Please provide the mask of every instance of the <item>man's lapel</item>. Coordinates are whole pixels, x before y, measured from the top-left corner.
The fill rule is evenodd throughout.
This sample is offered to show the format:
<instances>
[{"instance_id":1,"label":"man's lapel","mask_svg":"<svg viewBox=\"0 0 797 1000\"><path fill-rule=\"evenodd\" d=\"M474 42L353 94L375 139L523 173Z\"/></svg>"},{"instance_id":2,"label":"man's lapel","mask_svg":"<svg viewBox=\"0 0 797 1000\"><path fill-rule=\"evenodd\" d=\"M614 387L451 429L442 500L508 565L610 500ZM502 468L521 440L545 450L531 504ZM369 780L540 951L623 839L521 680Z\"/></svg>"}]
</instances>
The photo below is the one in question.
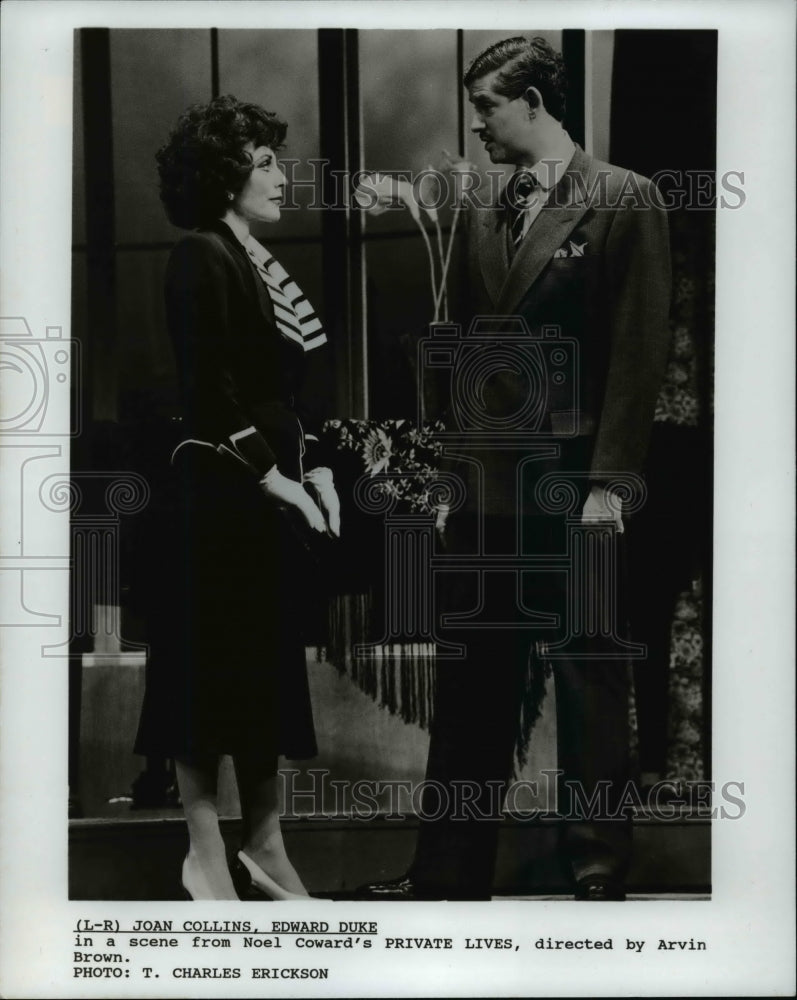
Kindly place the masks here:
<instances>
[{"instance_id":1,"label":"man's lapel","mask_svg":"<svg viewBox=\"0 0 797 1000\"><path fill-rule=\"evenodd\" d=\"M551 194L548 202L542 209L509 265L506 247L505 220L501 219L490 239L490 244L503 245L505 263L503 271L504 279L494 292L488 281L488 288L496 304L495 309L498 314L511 315L553 256L570 234L589 207L584 196L589 189L589 173L593 161L577 146L570 164ZM494 264L486 262L485 273L486 282L488 268L494 273Z\"/></svg>"},{"instance_id":2,"label":"man's lapel","mask_svg":"<svg viewBox=\"0 0 797 1000\"><path fill-rule=\"evenodd\" d=\"M506 239L505 210L502 204L478 211L478 257L486 288L492 302L496 303L506 280L509 268L509 259Z\"/></svg>"}]
</instances>

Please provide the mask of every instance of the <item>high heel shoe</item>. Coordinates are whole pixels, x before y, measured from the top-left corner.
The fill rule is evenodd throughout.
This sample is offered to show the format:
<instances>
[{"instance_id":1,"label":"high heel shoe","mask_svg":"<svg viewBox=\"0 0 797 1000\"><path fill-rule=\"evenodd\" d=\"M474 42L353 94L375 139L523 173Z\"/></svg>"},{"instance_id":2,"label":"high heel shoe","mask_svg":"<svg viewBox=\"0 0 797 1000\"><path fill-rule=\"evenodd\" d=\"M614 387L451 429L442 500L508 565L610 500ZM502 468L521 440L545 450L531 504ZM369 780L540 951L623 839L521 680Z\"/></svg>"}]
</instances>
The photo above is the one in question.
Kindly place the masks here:
<instances>
[{"instance_id":1,"label":"high heel shoe","mask_svg":"<svg viewBox=\"0 0 797 1000\"><path fill-rule=\"evenodd\" d=\"M307 894L290 892L279 885L251 859L243 851L239 851L237 856L240 864L249 876L252 887L274 900L295 900L312 898Z\"/></svg>"},{"instance_id":2,"label":"high heel shoe","mask_svg":"<svg viewBox=\"0 0 797 1000\"><path fill-rule=\"evenodd\" d=\"M217 899L201 869L197 870L191 867L188 854L184 859L181 874L182 890L185 899L191 901L204 901Z\"/></svg>"}]
</instances>

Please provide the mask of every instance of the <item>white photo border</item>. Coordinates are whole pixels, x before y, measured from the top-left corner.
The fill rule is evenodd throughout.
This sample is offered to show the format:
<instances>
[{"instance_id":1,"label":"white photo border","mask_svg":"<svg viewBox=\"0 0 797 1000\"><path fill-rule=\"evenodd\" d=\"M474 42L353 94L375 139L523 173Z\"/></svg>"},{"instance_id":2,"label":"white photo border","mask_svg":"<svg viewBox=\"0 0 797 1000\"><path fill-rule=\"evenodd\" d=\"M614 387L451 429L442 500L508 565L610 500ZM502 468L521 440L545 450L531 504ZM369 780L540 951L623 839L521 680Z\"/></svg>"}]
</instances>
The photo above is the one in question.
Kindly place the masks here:
<instances>
[{"instance_id":1,"label":"white photo border","mask_svg":"<svg viewBox=\"0 0 797 1000\"><path fill-rule=\"evenodd\" d=\"M59 325L68 338L70 319L71 183L73 32L76 27L206 27L511 28L525 21L541 28L718 28L718 171L743 170L746 201L742 210L717 212L716 394L713 652L713 779L744 782L745 817L712 824L712 900L699 903L674 901L622 907L517 902L420 904L397 908L386 904L334 903L335 919L377 919L384 934L476 936L646 938L651 949L644 957L617 951L600 961L570 952L566 962L544 961L533 950L467 964L457 952L416 953L410 961L378 949L335 960L336 975L325 983L280 984L279 996L416 996L793 995L794 988L794 680L793 631L794 361L794 8L788 0L623 2L347 3L39 2L7 0L2 9L2 209L0 315L24 317L36 337ZM80 916L176 917L177 904L83 903L67 899L67 660L41 658L40 645L66 640L67 572L56 567L42 575L36 586L37 605L63 616L58 629L3 628L0 751L0 935L0 995L25 997L258 996L265 992L258 982L86 981L71 979L73 926ZM0 558L13 556L19 510L35 521L38 498L25 493L13 450L0 443ZM68 552L68 521L49 517L36 538L36 555ZM661 938L708 940L708 953L658 953L652 943ZM193 904L190 916L212 920L241 916L236 904ZM317 904L294 904L292 919L317 918ZM69 437L60 437L55 446L68 475ZM0 608L11 595L0 589ZM3 587L14 573L0 572Z\"/></svg>"}]
</instances>

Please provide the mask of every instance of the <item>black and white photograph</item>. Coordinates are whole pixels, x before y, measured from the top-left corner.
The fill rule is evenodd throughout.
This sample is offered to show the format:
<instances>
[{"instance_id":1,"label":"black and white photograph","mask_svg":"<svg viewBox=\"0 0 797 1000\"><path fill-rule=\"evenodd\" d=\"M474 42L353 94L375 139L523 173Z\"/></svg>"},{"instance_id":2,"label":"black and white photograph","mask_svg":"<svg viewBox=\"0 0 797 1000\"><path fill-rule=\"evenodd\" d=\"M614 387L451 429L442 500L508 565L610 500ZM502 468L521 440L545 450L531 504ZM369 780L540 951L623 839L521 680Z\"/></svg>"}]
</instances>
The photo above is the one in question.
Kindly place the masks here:
<instances>
[{"instance_id":1,"label":"black and white photograph","mask_svg":"<svg viewBox=\"0 0 797 1000\"><path fill-rule=\"evenodd\" d=\"M3 9L3 195L0 395L0 650L3 666L0 994L19 997L791 995L794 988L793 516L794 188L793 9L782 2L723 4L588 4L62 3L9 2Z\"/></svg>"}]
</instances>

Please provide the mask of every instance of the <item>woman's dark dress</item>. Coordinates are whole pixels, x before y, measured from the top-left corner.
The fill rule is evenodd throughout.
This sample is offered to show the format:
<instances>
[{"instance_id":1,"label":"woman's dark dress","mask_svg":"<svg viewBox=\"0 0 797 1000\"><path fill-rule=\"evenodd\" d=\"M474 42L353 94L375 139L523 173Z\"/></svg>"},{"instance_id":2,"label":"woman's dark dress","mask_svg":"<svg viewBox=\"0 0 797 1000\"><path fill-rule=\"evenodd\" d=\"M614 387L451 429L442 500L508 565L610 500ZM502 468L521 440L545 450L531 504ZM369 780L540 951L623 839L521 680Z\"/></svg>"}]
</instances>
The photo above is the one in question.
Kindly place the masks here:
<instances>
[{"instance_id":1,"label":"woman's dark dress","mask_svg":"<svg viewBox=\"0 0 797 1000\"><path fill-rule=\"evenodd\" d=\"M224 223L186 237L172 251L166 275L167 320L176 355L184 411L182 443L173 457L160 510L148 598L150 647L145 697L135 747L136 753L173 757L247 753L266 761L280 754L299 760L317 753L309 695L302 624L309 567L305 548L283 512L262 493L258 479L276 463L283 475L301 480L304 437L300 416L312 428L313 412L303 401L321 396L311 381L324 366L324 348L310 353L279 334L265 287L238 240Z\"/></svg>"}]
</instances>

